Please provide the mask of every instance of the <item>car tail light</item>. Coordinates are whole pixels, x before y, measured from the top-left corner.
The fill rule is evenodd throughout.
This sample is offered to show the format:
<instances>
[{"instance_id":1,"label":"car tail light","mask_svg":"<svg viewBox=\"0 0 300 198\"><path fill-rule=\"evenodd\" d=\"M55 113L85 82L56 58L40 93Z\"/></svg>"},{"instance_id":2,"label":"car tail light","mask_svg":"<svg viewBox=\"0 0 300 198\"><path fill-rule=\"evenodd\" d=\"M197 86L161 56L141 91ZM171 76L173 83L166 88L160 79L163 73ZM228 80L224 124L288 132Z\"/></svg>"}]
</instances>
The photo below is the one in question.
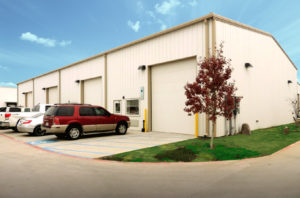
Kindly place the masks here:
<instances>
[{"instance_id":1,"label":"car tail light","mask_svg":"<svg viewBox=\"0 0 300 198\"><path fill-rule=\"evenodd\" d=\"M23 124L28 124L32 122L32 120L25 120L25 121L21 123Z\"/></svg>"},{"instance_id":2,"label":"car tail light","mask_svg":"<svg viewBox=\"0 0 300 198\"><path fill-rule=\"evenodd\" d=\"M9 118L11 115L11 113L6 113L5 115L5 119L9 119Z\"/></svg>"},{"instance_id":3,"label":"car tail light","mask_svg":"<svg viewBox=\"0 0 300 198\"><path fill-rule=\"evenodd\" d=\"M54 120L54 124L56 125L60 125L60 123L59 118L55 117Z\"/></svg>"}]
</instances>

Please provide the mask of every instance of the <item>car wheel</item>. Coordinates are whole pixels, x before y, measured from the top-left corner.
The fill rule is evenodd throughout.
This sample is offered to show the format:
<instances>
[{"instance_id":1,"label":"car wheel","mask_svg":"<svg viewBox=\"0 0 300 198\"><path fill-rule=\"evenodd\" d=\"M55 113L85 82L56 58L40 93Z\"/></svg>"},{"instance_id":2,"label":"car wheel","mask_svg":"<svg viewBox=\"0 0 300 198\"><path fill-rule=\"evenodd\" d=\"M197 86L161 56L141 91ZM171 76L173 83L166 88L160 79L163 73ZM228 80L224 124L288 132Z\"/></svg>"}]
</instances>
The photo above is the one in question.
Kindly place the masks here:
<instances>
[{"instance_id":1,"label":"car wheel","mask_svg":"<svg viewBox=\"0 0 300 198\"><path fill-rule=\"evenodd\" d=\"M75 126L70 126L67 130L67 135L69 139L74 140L78 139L81 135L81 129L79 127Z\"/></svg>"},{"instance_id":2,"label":"car wheel","mask_svg":"<svg viewBox=\"0 0 300 198\"><path fill-rule=\"evenodd\" d=\"M45 135L45 131L41 129L41 126L36 126L34 129L33 134L36 136L41 136Z\"/></svg>"},{"instance_id":3,"label":"car wheel","mask_svg":"<svg viewBox=\"0 0 300 198\"><path fill-rule=\"evenodd\" d=\"M124 123L119 123L116 128L116 133L118 134L125 135L127 131L127 125Z\"/></svg>"}]
</instances>

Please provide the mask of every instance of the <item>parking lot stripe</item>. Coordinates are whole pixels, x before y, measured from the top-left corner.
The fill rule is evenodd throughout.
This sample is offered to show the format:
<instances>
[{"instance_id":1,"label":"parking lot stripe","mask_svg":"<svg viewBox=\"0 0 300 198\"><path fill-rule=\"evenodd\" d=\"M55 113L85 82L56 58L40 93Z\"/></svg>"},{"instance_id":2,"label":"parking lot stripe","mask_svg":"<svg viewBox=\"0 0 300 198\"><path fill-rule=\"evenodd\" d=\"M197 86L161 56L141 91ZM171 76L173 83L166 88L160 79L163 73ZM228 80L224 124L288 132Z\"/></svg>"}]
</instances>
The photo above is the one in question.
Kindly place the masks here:
<instances>
[{"instance_id":1,"label":"parking lot stripe","mask_svg":"<svg viewBox=\"0 0 300 198\"><path fill-rule=\"evenodd\" d=\"M42 147L43 149L50 150L55 150L66 151L79 152L86 153L99 154L108 155L112 155L113 153L96 152L92 151L84 151L80 150L68 149L56 148Z\"/></svg>"},{"instance_id":2,"label":"parking lot stripe","mask_svg":"<svg viewBox=\"0 0 300 198\"><path fill-rule=\"evenodd\" d=\"M91 146L100 147L116 148L123 149L141 149L138 147L129 147L117 146L103 145L88 144L84 143L74 143L77 145Z\"/></svg>"}]
</instances>

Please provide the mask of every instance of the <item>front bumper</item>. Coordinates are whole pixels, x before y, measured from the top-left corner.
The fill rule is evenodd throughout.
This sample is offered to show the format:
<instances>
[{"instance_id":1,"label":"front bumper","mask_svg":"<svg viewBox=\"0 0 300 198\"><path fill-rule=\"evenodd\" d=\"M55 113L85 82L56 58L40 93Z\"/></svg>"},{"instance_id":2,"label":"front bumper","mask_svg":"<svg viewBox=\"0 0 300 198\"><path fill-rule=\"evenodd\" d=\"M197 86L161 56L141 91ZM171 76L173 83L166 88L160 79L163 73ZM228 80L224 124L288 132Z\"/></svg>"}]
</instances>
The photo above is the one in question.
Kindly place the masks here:
<instances>
[{"instance_id":1,"label":"front bumper","mask_svg":"<svg viewBox=\"0 0 300 198\"><path fill-rule=\"evenodd\" d=\"M42 126L41 129L46 131L46 133L60 134L65 133L66 129L67 129L67 125L53 125L50 127Z\"/></svg>"}]
</instances>

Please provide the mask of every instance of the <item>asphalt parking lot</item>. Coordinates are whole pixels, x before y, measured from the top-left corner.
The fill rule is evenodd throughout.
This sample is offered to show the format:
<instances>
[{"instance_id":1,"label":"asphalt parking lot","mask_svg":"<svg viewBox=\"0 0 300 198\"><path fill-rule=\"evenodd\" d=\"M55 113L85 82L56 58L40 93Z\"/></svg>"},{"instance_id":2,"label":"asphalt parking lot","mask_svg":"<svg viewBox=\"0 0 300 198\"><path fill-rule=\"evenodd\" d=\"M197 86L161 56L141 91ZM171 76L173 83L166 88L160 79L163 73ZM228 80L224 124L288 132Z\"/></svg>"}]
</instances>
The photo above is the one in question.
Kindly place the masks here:
<instances>
[{"instance_id":1,"label":"asphalt parking lot","mask_svg":"<svg viewBox=\"0 0 300 198\"><path fill-rule=\"evenodd\" d=\"M111 132L89 135L84 136L80 139L71 141L58 139L54 135L38 136L31 136L26 133L13 132L12 130L0 130L0 134L6 135L30 145L38 147L43 149L49 151L72 156L84 158L96 158L115 154L159 145L164 144L180 141L192 138L194 137L191 135L169 133L155 132L151 132L145 133L134 131L128 131L126 135L117 135Z\"/></svg>"}]
</instances>

